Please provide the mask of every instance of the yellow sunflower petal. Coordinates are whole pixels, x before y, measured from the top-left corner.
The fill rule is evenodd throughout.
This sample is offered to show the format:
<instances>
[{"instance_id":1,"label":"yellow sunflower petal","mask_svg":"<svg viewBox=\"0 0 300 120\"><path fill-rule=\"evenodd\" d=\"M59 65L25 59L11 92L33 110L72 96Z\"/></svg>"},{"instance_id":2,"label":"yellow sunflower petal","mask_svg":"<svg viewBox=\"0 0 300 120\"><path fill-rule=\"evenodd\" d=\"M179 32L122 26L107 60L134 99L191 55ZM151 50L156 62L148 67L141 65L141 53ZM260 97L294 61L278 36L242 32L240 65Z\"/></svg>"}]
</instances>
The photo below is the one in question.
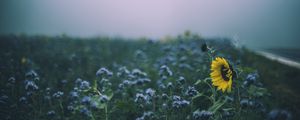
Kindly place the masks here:
<instances>
[{"instance_id":1,"label":"yellow sunflower petal","mask_svg":"<svg viewBox=\"0 0 300 120\"><path fill-rule=\"evenodd\" d=\"M230 70L230 66L226 59L221 57L216 57L215 60L212 61L211 66L211 71L210 76L212 81L212 85L217 87L217 90L221 90L223 92L227 91L228 92L232 91L231 90L232 84L232 73L233 73L231 69ZM224 76L221 76L225 74L226 78L224 78Z\"/></svg>"}]
</instances>

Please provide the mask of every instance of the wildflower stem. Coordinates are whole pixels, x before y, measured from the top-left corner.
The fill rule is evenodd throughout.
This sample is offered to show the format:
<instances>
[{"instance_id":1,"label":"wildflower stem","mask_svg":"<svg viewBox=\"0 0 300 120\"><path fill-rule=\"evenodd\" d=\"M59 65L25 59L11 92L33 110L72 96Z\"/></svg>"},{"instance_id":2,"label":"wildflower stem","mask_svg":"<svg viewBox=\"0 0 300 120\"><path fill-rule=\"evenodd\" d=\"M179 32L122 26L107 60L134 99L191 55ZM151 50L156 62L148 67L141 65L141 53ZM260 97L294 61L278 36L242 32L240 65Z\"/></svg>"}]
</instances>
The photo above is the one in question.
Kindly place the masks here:
<instances>
[{"instance_id":1,"label":"wildflower stem","mask_svg":"<svg viewBox=\"0 0 300 120\"><path fill-rule=\"evenodd\" d=\"M191 113L190 111L192 117L193 115L193 99L191 99Z\"/></svg>"},{"instance_id":2,"label":"wildflower stem","mask_svg":"<svg viewBox=\"0 0 300 120\"><path fill-rule=\"evenodd\" d=\"M169 92L170 96L173 96L173 93L171 89L169 89Z\"/></svg>"},{"instance_id":3,"label":"wildflower stem","mask_svg":"<svg viewBox=\"0 0 300 120\"><path fill-rule=\"evenodd\" d=\"M238 101L240 101L240 98L239 87L237 87L237 91ZM241 108L241 107L239 103L237 104L238 108L238 113L240 116Z\"/></svg>"},{"instance_id":4,"label":"wildflower stem","mask_svg":"<svg viewBox=\"0 0 300 120\"><path fill-rule=\"evenodd\" d=\"M105 106L105 120L108 120L108 112L107 103Z\"/></svg>"},{"instance_id":5,"label":"wildflower stem","mask_svg":"<svg viewBox=\"0 0 300 120\"><path fill-rule=\"evenodd\" d=\"M93 90L97 90L97 81L96 78L93 82Z\"/></svg>"},{"instance_id":6,"label":"wildflower stem","mask_svg":"<svg viewBox=\"0 0 300 120\"><path fill-rule=\"evenodd\" d=\"M63 107L62 102L63 101L59 100L59 105L62 112L62 116L64 116L64 111Z\"/></svg>"},{"instance_id":7,"label":"wildflower stem","mask_svg":"<svg viewBox=\"0 0 300 120\"><path fill-rule=\"evenodd\" d=\"M35 113L36 109L35 107L36 105L35 104L36 102L33 96L31 96L33 107L34 113L33 111L34 116L34 120L36 120L36 111Z\"/></svg>"},{"instance_id":8,"label":"wildflower stem","mask_svg":"<svg viewBox=\"0 0 300 120\"><path fill-rule=\"evenodd\" d=\"M153 109L152 107L154 113L155 111L155 99L153 99L153 107L152 105Z\"/></svg>"},{"instance_id":9,"label":"wildflower stem","mask_svg":"<svg viewBox=\"0 0 300 120\"><path fill-rule=\"evenodd\" d=\"M93 113L91 115L91 119L94 120L96 120Z\"/></svg>"},{"instance_id":10,"label":"wildflower stem","mask_svg":"<svg viewBox=\"0 0 300 120\"><path fill-rule=\"evenodd\" d=\"M205 79L204 82L209 86L212 91L213 95L212 93L212 98L211 98L214 104L215 102L216 92L214 88L206 81L209 79Z\"/></svg>"}]
</instances>

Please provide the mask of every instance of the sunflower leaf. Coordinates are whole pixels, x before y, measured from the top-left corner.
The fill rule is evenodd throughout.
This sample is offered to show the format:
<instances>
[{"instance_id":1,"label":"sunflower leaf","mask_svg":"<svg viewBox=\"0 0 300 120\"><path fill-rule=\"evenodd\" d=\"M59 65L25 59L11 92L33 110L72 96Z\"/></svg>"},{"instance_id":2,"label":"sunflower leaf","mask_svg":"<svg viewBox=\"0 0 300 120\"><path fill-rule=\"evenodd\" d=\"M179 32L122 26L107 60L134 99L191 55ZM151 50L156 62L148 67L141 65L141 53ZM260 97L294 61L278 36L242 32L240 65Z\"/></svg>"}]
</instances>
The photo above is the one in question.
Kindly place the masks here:
<instances>
[{"instance_id":1,"label":"sunflower leaf","mask_svg":"<svg viewBox=\"0 0 300 120\"><path fill-rule=\"evenodd\" d=\"M214 113L218 110L225 104L227 100L226 99L224 100L220 99L214 103L208 110Z\"/></svg>"},{"instance_id":2,"label":"sunflower leaf","mask_svg":"<svg viewBox=\"0 0 300 120\"><path fill-rule=\"evenodd\" d=\"M195 96L191 98L194 99L195 99L204 95L203 93L199 93Z\"/></svg>"},{"instance_id":3,"label":"sunflower leaf","mask_svg":"<svg viewBox=\"0 0 300 120\"><path fill-rule=\"evenodd\" d=\"M198 80L193 84L196 85L197 85L201 83L202 81L203 80Z\"/></svg>"}]
</instances>

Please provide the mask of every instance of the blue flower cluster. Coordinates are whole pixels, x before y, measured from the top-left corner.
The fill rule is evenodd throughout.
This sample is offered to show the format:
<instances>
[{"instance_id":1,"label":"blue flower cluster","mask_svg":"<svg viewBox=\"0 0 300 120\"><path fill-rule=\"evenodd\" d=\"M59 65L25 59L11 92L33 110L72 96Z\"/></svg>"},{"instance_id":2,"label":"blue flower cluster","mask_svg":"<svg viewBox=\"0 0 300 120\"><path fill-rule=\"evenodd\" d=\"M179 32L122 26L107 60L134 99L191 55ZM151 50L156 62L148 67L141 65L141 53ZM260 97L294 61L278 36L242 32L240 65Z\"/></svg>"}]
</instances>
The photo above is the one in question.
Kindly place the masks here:
<instances>
[{"instance_id":1,"label":"blue flower cluster","mask_svg":"<svg viewBox=\"0 0 300 120\"><path fill-rule=\"evenodd\" d=\"M55 49L43 58L35 58L41 53L30 55L23 55L26 57L11 67L6 65L0 68L10 69L10 71L0 71L2 81L0 85L0 106L1 110L0 119L6 120L13 119L34 119L43 120L47 119L56 120L64 119L69 120L77 119L84 120L134 119L139 120L159 120L163 119L172 120L180 120L184 119L193 120L236 119L255 118L273 120L282 119L287 120L292 119L292 113L286 110L280 109L273 109L269 104L265 104L265 101L272 98L270 93L264 86L260 80L262 78L257 70L250 68L245 68L241 65L235 68L235 58L240 58L234 55L229 55L230 51L222 53L218 51L232 49L230 48L224 48L224 44L220 44L217 49L212 49L216 43L191 34L186 35L175 37L176 41L148 41L131 42L117 41L123 44L116 44L116 41L95 40L87 41L88 43L80 41L72 46L66 48L64 42L68 43L69 41L62 41L58 46L71 51L67 52L60 49ZM210 66L211 60L216 56L222 56L232 61L233 69L239 70L237 76L238 79L234 79L232 85L232 92L228 93L223 93L219 91L211 84L210 73ZM12 54L7 53L0 51L3 58ZM40 64L44 61L52 64ZM67 37L57 38L60 39L70 39ZM93 44L99 42L104 44ZM15 62L15 59L8 62ZM47 43L44 47L49 47ZM119 46L122 50L118 49Z\"/></svg>"}]
</instances>

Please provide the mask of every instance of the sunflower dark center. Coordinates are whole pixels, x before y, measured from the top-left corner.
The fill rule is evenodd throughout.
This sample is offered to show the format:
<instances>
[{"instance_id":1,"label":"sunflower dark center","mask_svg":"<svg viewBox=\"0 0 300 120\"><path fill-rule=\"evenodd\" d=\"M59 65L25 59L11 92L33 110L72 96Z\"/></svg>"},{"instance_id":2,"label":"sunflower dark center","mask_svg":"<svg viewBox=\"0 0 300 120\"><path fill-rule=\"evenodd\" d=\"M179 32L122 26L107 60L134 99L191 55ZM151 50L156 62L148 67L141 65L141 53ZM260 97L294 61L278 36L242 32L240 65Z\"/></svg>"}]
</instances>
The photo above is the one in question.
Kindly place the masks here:
<instances>
[{"instance_id":1,"label":"sunflower dark center","mask_svg":"<svg viewBox=\"0 0 300 120\"><path fill-rule=\"evenodd\" d=\"M227 76L228 72L230 69L229 69L224 66L222 66L221 69L221 73L222 77L225 81L229 81L229 77Z\"/></svg>"}]
</instances>

